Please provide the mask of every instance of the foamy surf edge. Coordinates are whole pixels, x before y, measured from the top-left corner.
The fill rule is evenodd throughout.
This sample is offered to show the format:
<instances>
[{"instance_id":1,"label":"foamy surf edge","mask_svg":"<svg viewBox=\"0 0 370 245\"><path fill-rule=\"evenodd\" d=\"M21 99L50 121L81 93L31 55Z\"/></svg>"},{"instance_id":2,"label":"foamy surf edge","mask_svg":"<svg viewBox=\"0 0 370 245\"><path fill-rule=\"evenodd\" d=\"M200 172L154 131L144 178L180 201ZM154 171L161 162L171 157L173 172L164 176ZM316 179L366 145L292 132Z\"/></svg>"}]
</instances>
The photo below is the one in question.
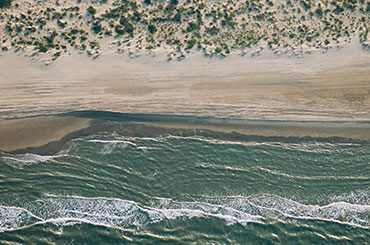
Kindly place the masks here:
<instances>
[{"instance_id":1,"label":"foamy surf edge","mask_svg":"<svg viewBox=\"0 0 370 245\"><path fill-rule=\"evenodd\" d=\"M342 224L370 230L370 204L354 204L343 201L334 202L323 206L304 204L281 197L269 195L262 195L247 197L234 196L190 202L179 202L165 198L154 199L149 206L144 206L130 200L125 200L116 198L68 196L45 195L45 197L27 205L29 207L0 206L0 232L5 232L24 229L40 224L53 224L59 226L69 226L77 224L88 224L123 230L130 230L144 227L154 223L181 218L214 218L222 220L228 225L237 224L246 225L250 223L263 223L267 219L285 222L292 220L317 220Z\"/></svg>"}]
</instances>

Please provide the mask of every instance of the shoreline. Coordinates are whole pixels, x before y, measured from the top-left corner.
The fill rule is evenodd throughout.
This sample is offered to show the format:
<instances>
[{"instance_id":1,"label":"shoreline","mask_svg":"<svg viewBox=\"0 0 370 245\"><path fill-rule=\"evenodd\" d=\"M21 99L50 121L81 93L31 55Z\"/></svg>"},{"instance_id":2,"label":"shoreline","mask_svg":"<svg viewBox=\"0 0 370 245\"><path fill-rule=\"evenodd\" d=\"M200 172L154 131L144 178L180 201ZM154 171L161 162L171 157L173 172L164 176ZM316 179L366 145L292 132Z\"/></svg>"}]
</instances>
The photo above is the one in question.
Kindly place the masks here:
<instances>
[{"instance_id":1,"label":"shoreline","mask_svg":"<svg viewBox=\"0 0 370 245\"><path fill-rule=\"evenodd\" d=\"M196 122L189 123L173 120L141 122L141 127L161 128L163 132L171 130L194 130L200 127L211 132L219 132L227 134L238 133L246 135L260 135L268 137L317 137L370 138L367 124L370 120L370 53L363 51L358 43L352 43L338 51L332 51L325 54L317 53L303 58L274 56L270 53L265 53L258 57L251 58L231 55L223 59L213 59L207 58L198 53L180 62L161 62L159 57L140 57L133 59L123 58L119 54L109 53L93 61L88 56L75 54L57 60L48 66L35 62L16 54L8 53L0 56L0 62L6 68L0 70L0 89L7 92L0 97L0 126L8 124L11 118L37 117L39 119L18 119L22 120L41 120L38 116L44 116L49 120L52 116L69 115L75 119L54 124L42 126L50 132L58 132L58 136L42 138L38 134L42 127L32 129L30 122L18 127L31 139L32 131L39 138L37 143L18 137L15 143L5 142L11 133L17 131L15 125L2 129L4 137L0 137L0 149L4 151L31 152L55 152L61 149L65 142L80 135L107 129L106 125L97 123L91 126L95 118L89 118L78 113L67 113L77 111L103 111L125 115L166 115L170 117L188 118L195 117L213 119L208 124ZM48 143L50 150L39 150ZM223 121L223 118L232 119L233 123ZM237 120L245 120L247 124L239 123ZM77 126L72 129L65 129L72 125Z\"/></svg>"},{"instance_id":2,"label":"shoreline","mask_svg":"<svg viewBox=\"0 0 370 245\"><path fill-rule=\"evenodd\" d=\"M340 143L370 143L370 122L315 122L281 121L264 121L206 118L186 116L143 114L130 114L101 111L77 111L55 116L44 116L0 121L0 151L19 154L24 153L31 153L43 155L51 155L57 153L66 147L71 140L81 137L96 134L102 132L110 132L121 133L127 136L157 137L162 135L185 136L195 136L217 138L226 140L248 142L278 142L297 143L313 141L317 142Z\"/></svg>"}]
</instances>

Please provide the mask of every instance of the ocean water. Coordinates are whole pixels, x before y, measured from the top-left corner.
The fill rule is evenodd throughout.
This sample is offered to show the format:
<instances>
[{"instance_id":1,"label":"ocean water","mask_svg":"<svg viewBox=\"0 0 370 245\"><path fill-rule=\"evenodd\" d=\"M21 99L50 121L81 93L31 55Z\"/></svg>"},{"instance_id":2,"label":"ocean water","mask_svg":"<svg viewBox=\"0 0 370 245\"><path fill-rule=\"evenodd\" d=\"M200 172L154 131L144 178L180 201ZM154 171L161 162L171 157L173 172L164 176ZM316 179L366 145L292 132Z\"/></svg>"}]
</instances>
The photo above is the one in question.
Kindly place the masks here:
<instances>
[{"instance_id":1,"label":"ocean water","mask_svg":"<svg viewBox=\"0 0 370 245\"><path fill-rule=\"evenodd\" d=\"M244 141L188 134L184 136L168 134L129 136L123 132L99 132L71 140L64 149L54 155L44 156L29 153L21 154L0 153L0 244L112 244L143 243L254 244L370 244L370 145L365 142L326 142L313 139L291 142L275 140Z\"/></svg>"}]
</instances>

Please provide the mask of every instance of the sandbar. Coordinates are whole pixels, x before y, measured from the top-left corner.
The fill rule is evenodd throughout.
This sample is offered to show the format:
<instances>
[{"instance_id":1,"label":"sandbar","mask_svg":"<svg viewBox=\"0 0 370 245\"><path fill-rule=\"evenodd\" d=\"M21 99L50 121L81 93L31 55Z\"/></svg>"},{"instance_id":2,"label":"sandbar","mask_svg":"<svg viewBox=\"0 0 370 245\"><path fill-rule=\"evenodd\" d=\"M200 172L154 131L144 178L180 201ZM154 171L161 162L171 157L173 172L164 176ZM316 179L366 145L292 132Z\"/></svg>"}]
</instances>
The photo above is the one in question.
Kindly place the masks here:
<instances>
[{"instance_id":1,"label":"sandbar","mask_svg":"<svg viewBox=\"0 0 370 245\"><path fill-rule=\"evenodd\" d=\"M9 120L4 120L0 121L0 151L11 152L22 149L33 147L39 147L54 141L58 141L70 133L89 127L91 119L66 116L66 117L49 116L47 117L40 117Z\"/></svg>"}]
</instances>

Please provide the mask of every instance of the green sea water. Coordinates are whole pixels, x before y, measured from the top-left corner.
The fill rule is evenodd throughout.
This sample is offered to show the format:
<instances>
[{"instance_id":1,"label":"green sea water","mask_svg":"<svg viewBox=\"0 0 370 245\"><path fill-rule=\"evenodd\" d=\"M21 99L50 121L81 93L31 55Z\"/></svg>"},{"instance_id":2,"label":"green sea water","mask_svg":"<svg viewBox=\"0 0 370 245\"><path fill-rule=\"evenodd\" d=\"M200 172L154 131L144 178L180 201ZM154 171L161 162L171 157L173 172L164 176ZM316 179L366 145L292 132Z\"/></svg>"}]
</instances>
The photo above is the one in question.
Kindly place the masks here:
<instances>
[{"instance_id":1,"label":"green sea water","mask_svg":"<svg viewBox=\"0 0 370 245\"><path fill-rule=\"evenodd\" d=\"M216 244L370 244L370 147L368 143L354 142L322 142L314 139L290 142L276 140L244 141L202 136L196 134L186 136L166 134L150 135L127 135L124 130L119 132L99 132L71 140L64 149L54 155L44 156L29 153L21 154L0 153L0 244L98 244L157 243L181 244L185 243Z\"/></svg>"}]
</instances>

